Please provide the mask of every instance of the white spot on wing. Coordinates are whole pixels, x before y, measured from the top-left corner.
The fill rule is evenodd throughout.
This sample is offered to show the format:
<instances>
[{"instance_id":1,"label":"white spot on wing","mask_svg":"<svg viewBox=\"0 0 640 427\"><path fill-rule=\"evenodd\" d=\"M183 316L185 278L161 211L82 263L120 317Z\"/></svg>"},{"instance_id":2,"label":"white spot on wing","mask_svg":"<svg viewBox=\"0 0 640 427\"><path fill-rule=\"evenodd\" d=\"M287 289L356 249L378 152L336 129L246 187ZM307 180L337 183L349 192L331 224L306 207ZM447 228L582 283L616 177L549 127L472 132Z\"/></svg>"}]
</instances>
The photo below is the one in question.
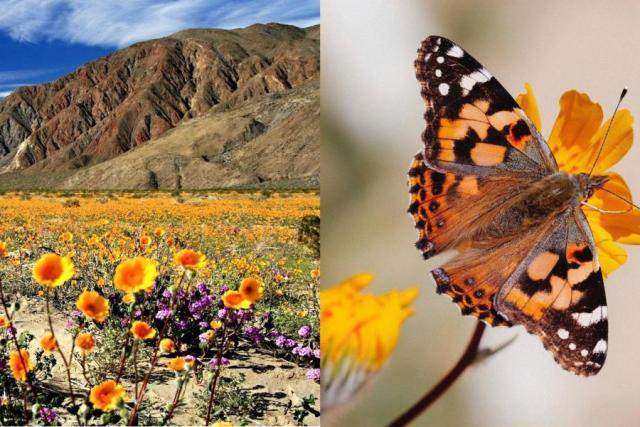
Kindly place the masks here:
<instances>
[{"instance_id":1,"label":"white spot on wing","mask_svg":"<svg viewBox=\"0 0 640 427\"><path fill-rule=\"evenodd\" d=\"M448 94L449 90L449 85L445 83L441 83L438 88L441 95L445 96Z\"/></svg>"},{"instance_id":2,"label":"white spot on wing","mask_svg":"<svg viewBox=\"0 0 640 427\"><path fill-rule=\"evenodd\" d=\"M607 349L607 341L603 339L602 339L598 341L594 347L592 352L595 353L606 353Z\"/></svg>"},{"instance_id":3,"label":"white spot on wing","mask_svg":"<svg viewBox=\"0 0 640 427\"><path fill-rule=\"evenodd\" d=\"M431 55L431 53L427 53L429 54L426 54L424 61L426 63L429 59Z\"/></svg>"},{"instance_id":4,"label":"white spot on wing","mask_svg":"<svg viewBox=\"0 0 640 427\"><path fill-rule=\"evenodd\" d=\"M442 75L442 71L440 69L436 69L435 72L436 77L441 77Z\"/></svg>"},{"instance_id":5,"label":"white spot on wing","mask_svg":"<svg viewBox=\"0 0 640 427\"><path fill-rule=\"evenodd\" d=\"M443 63L444 61L444 57L440 56L438 57L437 57L436 61L439 63Z\"/></svg>"},{"instance_id":6,"label":"white spot on wing","mask_svg":"<svg viewBox=\"0 0 640 427\"><path fill-rule=\"evenodd\" d=\"M591 312L573 313L572 316L575 321L582 327L587 327L591 325L599 322L603 320L607 319L607 306L598 306Z\"/></svg>"},{"instance_id":7,"label":"white spot on wing","mask_svg":"<svg viewBox=\"0 0 640 427\"><path fill-rule=\"evenodd\" d=\"M568 347L569 347L570 350L575 350L576 348L576 344L574 343L570 343Z\"/></svg>"},{"instance_id":8,"label":"white spot on wing","mask_svg":"<svg viewBox=\"0 0 640 427\"><path fill-rule=\"evenodd\" d=\"M562 328L561 328L557 330L557 335L563 340L568 338L569 336L569 331L566 330Z\"/></svg>"},{"instance_id":9,"label":"white spot on wing","mask_svg":"<svg viewBox=\"0 0 640 427\"><path fill-rule=\"evenodd\" d=\"M470 74L469 77L480 83L484 83L490 80L492 76L486 69L482 68L480 69L475 71Z\"/></svg>"},{"instance_id":10,"label":"white spot on wing","mask_svg":"<svg viewBox=\"0 0 640 427\"><path fill-rule=\"evenodd\" d=\"M584 349L583 350L582 349L580 353L583 357L587 357L588 353L589 354L588 350Z\"/></svg>"},{"instance_id":11,"label":"white spot on wing","mask_svg":"<svg viewBox=\"0 0 640 427\"><path fill-rule=\"evenodd\" d=\"M458 58L461 58L464 54L463 50L459 47L455 45L451 47L447 53L447 55Z\"/></svg>"}]
</instances>

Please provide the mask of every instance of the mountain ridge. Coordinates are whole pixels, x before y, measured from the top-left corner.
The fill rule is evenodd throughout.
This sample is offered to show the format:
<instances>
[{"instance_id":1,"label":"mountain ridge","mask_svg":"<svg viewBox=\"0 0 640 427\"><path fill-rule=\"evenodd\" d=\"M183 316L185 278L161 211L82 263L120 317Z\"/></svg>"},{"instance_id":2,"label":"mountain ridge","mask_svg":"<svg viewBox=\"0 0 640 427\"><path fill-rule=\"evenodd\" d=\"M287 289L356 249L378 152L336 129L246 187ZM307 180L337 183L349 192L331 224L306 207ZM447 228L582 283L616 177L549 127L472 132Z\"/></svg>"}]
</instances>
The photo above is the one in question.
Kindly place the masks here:
<instances>
[{"instance_id":1,"label":"mountain ridge","mask_svg":"<svg viewBox=\"0 0 640 427\"><path fill-rule=\"evenodd\" d=\"M161 38L137 43L86 64L60 79L41 85L20 88L0 102L0 179L18 186L20 176L65 176L119 157L133 149L155 140L181 123L201 116L213 109L221 113L255 101L266 95L286 92L319 79L319 26L300 28L279 24L257 24L246 28L231 30L203 29L189 29Z\"/></svg>"}]
</instances>

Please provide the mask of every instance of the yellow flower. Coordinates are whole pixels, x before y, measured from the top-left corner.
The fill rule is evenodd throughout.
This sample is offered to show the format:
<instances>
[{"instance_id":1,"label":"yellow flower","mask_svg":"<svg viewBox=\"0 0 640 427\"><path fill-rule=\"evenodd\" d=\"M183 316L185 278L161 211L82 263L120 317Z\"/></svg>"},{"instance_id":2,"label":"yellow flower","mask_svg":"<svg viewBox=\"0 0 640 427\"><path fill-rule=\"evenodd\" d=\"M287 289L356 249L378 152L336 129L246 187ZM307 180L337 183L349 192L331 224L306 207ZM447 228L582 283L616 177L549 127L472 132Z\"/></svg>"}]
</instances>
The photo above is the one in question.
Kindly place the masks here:
<instances>
[{"instance_id":1,"label":"yellow flower","mask_svg":"<svg viewBox=\"0 0 640 427\"><path fill-rule=\"evenodd\" d=\"M151 289L155 280L158 275L156 262L143 257L137 257L132 259L128 259L122 262L117 266L114 278L115 287L127 293L134 293L144 289L146 291Z\"/></svg>"},{"instance_id":2,"label":"yellow flower","mask_svg":"<svg viewBox=\"0 0 640 427\"><path fill-rule=\"evenodd\" d=\"M232 422L228 421L217 421L212 424L213 427L233 427L234 425Z\"/></svg>"},{"instance_id":3,"label":"yellow flower","mask_svg":"<svg viewBox=\"0 0 640 427\"><path fill-rule=\"evenodd\" d=\"M80 333L76 338L75 342L77 347L79 347L84 353L89 352L93 350L95 346L95 340L90 333Z\"/></svg>"},{"instance_id":4,"label":"yellow flower","mask_svg":"<svg viewBox=\"0 0 640 427\"><path fill-rule=\"evenodd\" d=\"M215 319L210 322L210 327L215 330L220 329L223 325L223 323L219 320Z\"/></svg>"},{"instance_id":5,"label":"yellow flower","mask_svg":"<svg viewBox=\"0 0 640 427\"><path fill-rule=\"evenodd\" d=\"M230 290L225 292L222 296L222 300L226 308L241 309L245 309L251 307L251 302L243 297L243 294L237 291L232 291Z\"/></svg>"},{"instance_id":6,"label":"yellow flower","mask_svg":"<svg viewBox=\"0 0 640 427\"><path fill-rule=\"evenodd\" d=\"M101 296L98 292L85 290L79 295L75 306L87 317L96 321L101 322L105 320L109 313L110 306L108 300Z\"/></svg>"},{"instance_id":7,"label":"yellow flower","mask_svg":"<svg viewBox=\"0 0 640 427\"><path fill-rule=\"evenodd\" d=\"M352 277L335 287L320 292L321 348L321 368L323 375L321 386L323 406L329 407L343 402L351 398L367 380L370 374L380 369L388 359L399 341L401 324L415 311L407 306L417 297L417 289L413 288L402 291L394 290L380 296L364 294L360 291L369 285L374 276L366 273Z\"/></svg>"},{"instance_id":8,"label":"yellow flower","mask_svg":"<svg viewBox=\"0 0 640 427\"><path fill-rule=\"evenodd\" d=\"M188 249L183 249L175 254L174 259L176 264L190 269L198 269L203 267L206 265L207 259L203 253Z\"/></svg>"},{"instance_id":9,"label":"yellow flower","mask_svg":"<svg viewBox=\"0 0 640 427\"><path fill-rule=\"evenodd\" d=\"M132 304L134 301L135 303L135 295L130 293L126 293L122 298L122 302L125 304Z\"/></svg>"},{"instance_id":10,"label":"yellow flower","mask_svg":"<svg viewBox=\"0 0 640 427\"><path fill-rule=\"evenodd\" d=\"M154 230L153 234L157 237L161 237L165 234L165 230L164 229L160 227L156 227Z\"/></svg>"},{"instance_id":11,"label":"yellow flower","mask_svg":"<svg viewBox=\"0 0 640 427\"><path fill-rule=\"evenodd\" d=\"M147 323L143 321L133 321L132 325L130 330L136 339L144 340L153 339L156 335L156 330Z\"/></svg>"},{"instance_id":12,"label":"yellow flower","mask_svg":"<svg viewBox=\"0 0 640 427\"><path fill-rule=\"evenodd\" d=\"M45 352L51 352L56 351L58 347L56 338L51 334L47 334L49 335L46 335L41 339L40 344L42 348Z\"/></svg>"},{"instance_id":13,"label":"yellow flower","mask_svg":"<svg viewBox=\"0 0 640 427\"><path fill-rule=\"evenodd\" d=\"M601 106L591 100L587 94L572 90L564 93L560 100L560 111L549 136L548 144L553 153L561 171L574 174L590 172L599 150L611 119L602 124L603 114ZM601 213L586 206L582 208L586 216L594 236L600 264L605 277L624 263L627 258L626 250L614 242L629 244L640 244L640 211L630 208L628 203L602 189L596 189L588 203L602 210L627 212L613 214ZM622 176L607 170L623 158L633 143L633 117L627 109L618 111L600 156L593 170L593 175L605 175L610 180L602 187L630 201L632 197L629 189ZM530 85L525 83L526 93L518 96L518 102L540 131L541 125L536 100Z\"/></svg>"},{"instance_id":14,"label":"yellow flower","mask_svg":"<svg viewBox=\"0 0 640 427\"><path fill-rule=\"evenodd\" d=\"M173 359L172 359L167 362L167 367L175 371L180 371L184 370L186 363L184 358L182 357L177 357Z\"/></svg>"},{"instance_id":15,"label":"yellow flower","mask_svg":"<svg viewBox=\"0 0 640 427\"><path fill-rule=\"evenodd\" d=\"M240 285L239 291L243 296L247 300L253 303L262 297L263 293L263 287L261 283L257 279L253 278L245 278Z\"/></svg>"},{"instance_id":16,"label":"yellow flower","mask_svg":"<svg viewBox=\"0 0 640 427\"><path fill-rule=\"evenodd\" d=\"M28 351L24 349L19 350L21 351L12 351L10 354L10 358L9 363L12 374L15 379L22 382L26 381L27 373L31 371L33 367Z\"/></svg>"},{"instance_id":17,"label":"yellow flower","mask_svg":"<svg viewBox=\"0 0 640 427\"><path fill-rule=\"evenodd\" d=\"M90 400L94 407L103 411L110 411L116 408L120 401L126 401L128 398L122 385L118 384L112 380L108 380L93 387L90 392Z\"/></svg>"},{"instance_id":18,"label":"yellow flower","mask_svg":"<svg viewBox=\"0 0 640 427\"><path fill-rule=\"evenodd\" d=\"M160 348L163 353L172 353L176 351L176 347L175 343L172 339L166 338L165 338L160 341Z\"/></svg>"},{"instance_id":19,"label":"yellow flower","mask_svg":"<svg viewBox=\"0 0 640 427\"><path fill-rule=\"evenodd\" d=\"M69 258L60 256L53 253L49 253L42 256L35 264L32 271L32 274L34 278L38 283L51 288L57 287L72 278L75 273L73 263Z\"/></svg>"},{"instance_id":20,"label":"yellow flower","mask_svg":"<svg viewBox=\"0 0 640 427\"><path fill-rule=\"evenodd\" d=\"M1 241L0 242L0 257L6 257L8 254L7 245L5 242Z\"/></svg>"},{"instance_id":21,"label":"yellow flower","mask_svg":"<svg viewBox=\"0 0 640 427\"><path fill-rule=\"evenodd\" d=\"M68 232L64 232L61 236L61 240L65 242L69 242L73 240L74 236L72 233L67 231Z\"/></svg>"}]
</instances>

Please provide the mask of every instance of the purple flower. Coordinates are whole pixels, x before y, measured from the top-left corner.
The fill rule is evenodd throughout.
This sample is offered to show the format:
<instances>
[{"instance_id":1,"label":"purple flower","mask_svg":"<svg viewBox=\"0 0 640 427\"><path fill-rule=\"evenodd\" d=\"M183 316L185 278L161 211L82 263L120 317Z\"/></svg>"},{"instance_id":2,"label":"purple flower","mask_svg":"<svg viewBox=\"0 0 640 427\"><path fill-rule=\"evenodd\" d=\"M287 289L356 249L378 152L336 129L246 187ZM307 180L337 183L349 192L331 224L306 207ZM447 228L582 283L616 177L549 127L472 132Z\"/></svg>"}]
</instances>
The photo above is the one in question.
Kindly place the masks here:
<instances>
[{"instance_id":1,"label":"purple flower","mask_svg":"<svg viewBox=\"0 0 640 427\"><path fill-rule=\"evenodd\" d=\"M209 367L228 366L230 362L229 361L229 360L224 357L219 358L217 357L213 357L208 363Z\"/></svg>"},{"instance_id":2,"label":"purple flower","mask_svg":"<svg viewBox=\"0 0 640 427\"><path fill-rule=\"evenodd\" d=\"M73 317L77 318L82 316L82 312L79 310L75 309L71 311L70 315Z\"/></svg>"},{"instance_id":3,"label":"purple flower","mask_svg":"<svg viewBox=\"0 0 640 427\"><path fill-rule=\"evenodd\" d=\"M8 328L7 329L8 336L12 338L16 336L17 330L13 325Z\"/></svg>"},{"instance_id":4,"label":"purple flower","mask_svg":"<svg viewBox=\"0 0 640 427\"><path fill-rule=\"evenodd\" d=\"M124 328L125 327L129 324L129 320L125 318L126 319L121 319L120 322L120 326Z\"/></svg>"},{"instance_id":5,"label":"purple flower","mask_svg":"<svg viewBox=\"0 0 640 427\"><path fill-rule=\"evenodd\" d=\"M313 350L309 347L305 347L297 346L299 347L295 347L292 351L292 354L297 355L301 357L311 357L313 354Z\"/></svg>"},{"instance_id":6,"label":"purple flower","mask_svg":"<svg viewBox=\"0 0 640 427\"><path fill-rule=\"evenodd\" d=\"M177 325L178 329L183 331L187 329L188 329L188 322L184 320L181 320L177 322Z\"/></svg>"},{"instance_id":7,"label":"purple flower","mask_svg":"<svg viewBox=\"0 0 640 427\"><path fill-rule=\"evenodd\" d=\"M259 333L255 335L254 338L256 344L262 344L265 340L264 336L261 334Z\"/></svg>"},{"instance_id":8,"label":"purple flower","mask_svg":"<svg viewBox=\"0 0 640 427\"><path fill-rule=\"evenodd\" d=\"M202 294L208 294L209 291L207 286L205 283L201 282L199 283L198 283L196 287L198 291Z\"/></svg>"},{"instance_id":9,"label":"purple flower","mask_svg":"<svg viewBox=\"0 0 640 427\"><path fill-rule=\"evenodd\" d=\"M170 299L172 297L172 293L170 289L165 289L162 294L163 297L167 299Z\"/></svg>"},{"instance_id":10,"label":"purple flower","mask_svg":"<svg viewBox=\"0 0 640 427\"><path fill-rule=\"evenodd\" d=\"M43 407L37 412L40 417L45 423L50 425L57 421L58 415L53 409L47 407Z\"/></svg>"},{"instance_id":11,"label":"purple flower","mask_svg":"<svg viewBox=\"0 0 640 427\"><path fill-rule=\"evenodd\" d=\"M155 317L158 319L163 320L171 316L172 313L170 309L166 308L164 309L160 309L157 313Z\"/></svg>"},{"instance_id":12,"label":"purple flower","mask_svg":"<svg viewBox=\"0 0 640 427\"><path fill-rule=\"evenodd\" d=\"M134 311L134 317L138 318L142 316L143 312L142 309L139 308Z\"/></svg>"},{"instance_id":13,"label":"purple flower","mask_svg":"<svg viewBox=\"0 0 640 427\"><path fill-rule=\"evenodd\" d=\"M209 339L209 336L207 332L204 332L200 334L198 338L199 338L200 343L204 344L208 343Z\"/></svg>"},{"instance_id":14,"label":"purple flower","mask_svg":"<svg viewBox=\"0 0 640 427\"><path fill-rule=\"evenodd\" d=\"M320 359L320 349L314 349L313 351L313 355L316 359Z\"/></svg>"},{"instance_id":15,"label":"purple flower","mask_svg":"<svg viewBox=\"0 0 640 427\"><path fill-rule=\"evenodd\" d=\"M205 329L209 327L209 322L204 321L200 321L202 322L199 322L199 325L201 329Z\"/></svg>"},{"instance_id":16,"label":"purple flower","mask_svg":"<svg viewBox=\"0 0 640 427\"><path fill-rule=\"evenodd\" d=\"M302 338L309 338L309 337L311 334L311 327L308 325L303 325L298 331L298 335Z\"/></svg>"},{"instance_id":17,"label":"purple flower","mask_svg":"<svg viewBox=\"0 0 640 427\"><path fill-rule=\"evenodd\" d=\"M195 362L196 360L196 358L192 355L188 355L184 357L185 361L190 364Z\"/></svg>"},{"instance_id":18,"label":"purple flower","mask_svg":"<svg viewBox=\"0 0 640 427\"><path fill-rule=\"evenodd\" d=\"M280 334L280 332L278 330L274 329L270 331L270 335L273 337L279 336Z\"/></svg>"},{"instance_id":19,"label":"purple flower","mask_svg":"<svg viewBox=\"0 0 640 427\"><path fill-rule=\"evenodd\" d=\"M321 377L319 368L313 368L306 371L305 376L308 379L312 380L317 383L320 383L320 379Z\"/></svg>"},{"instance_id":20,"label":"purple flower","mask_svg":"<svg viewBox=\"0 0 640 427\"><path fill-rule=\"evenodd\" d=\"M225 308L223 308L218 311L217 316L219 319L223 320L227 317L228 313L228 310Z\"/></svg>"},{"instance_id":21,"label":"purple flower","mask_svg":"<svg viewBox=\"0 0 640 427\"><path fill-rule=\"evenodd\" d=\"M295 340L287 338L284 344L287 348L297 347L297 343Z\"/></svg>"},{"instance_id":22,"label":"purple flower","mask_svg":"<svg viewBox=\"0 0 640 427\"><path fill-rule=\"evenodd\" d=\"M220 290L220 294L223 294L229 290L230 289L226 286L222 286Z\"/></svg>"},{"instance_id":23,"label":"purple flower","mask_svg":"<svg viewBox=\"0 0 640 427\"><path fill-rule=\"evenodd\" d=\"M249 326L245 328L244 333L249 336L253 336L259 333L259 328L258 328L255 326Z\"/></svg>"},{"instance_id":24,"label":"purple flower","mask_svg":"<svg viewBox=\"0 0 640 427\"><path fill-rule=\"evenodd\" d=\"M76 325L75 321L71 319L68 319L65 323L65 328L67 329L71 329L75 327Z\"/></svg>"},{"instance_id":25,"label":"purple flower","mask_svg":"<svg viewBox=\"0 0 640 427\"><path fill-rule=\"evenodd\" d=\"M275 343L279 348L283 348L285 345L287 339L286 338L284 335L280 335L276 338Z\"/></svg>"}]
</instances>

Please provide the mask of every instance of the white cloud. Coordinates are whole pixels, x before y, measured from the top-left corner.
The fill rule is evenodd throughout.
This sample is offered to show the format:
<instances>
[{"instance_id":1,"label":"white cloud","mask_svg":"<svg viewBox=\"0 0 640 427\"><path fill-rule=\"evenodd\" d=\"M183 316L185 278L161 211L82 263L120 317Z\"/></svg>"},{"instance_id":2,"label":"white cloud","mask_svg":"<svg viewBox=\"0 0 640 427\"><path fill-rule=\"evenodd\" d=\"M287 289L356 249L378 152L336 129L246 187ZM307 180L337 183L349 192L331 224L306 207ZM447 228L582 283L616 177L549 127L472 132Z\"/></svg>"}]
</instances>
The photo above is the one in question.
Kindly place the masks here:
<instances>
[{"instance_id":1,"label":"white cloud","mask_svg":"<svg viewBox=\"0 0 640 427\"><path fill-rule=\"evenodd\" d=\"M0 91L0 98L2 98L6 97L12 93L12 91Z\"/></svg>"},{"instance_id":2,"label":"white cloud","mask_svg":"<svg viewBox=\"0 0 640 427\"><path fill-rule=\"evenodd\" d=\"M209 27L222 28L238 28L257 23L278 22L301 26L313 25L319 23L319 0L166 0L135 0L125 1L81 0L0 0L0 7L3 12L0 16L0 29L16 40L31 42L46 40L58 40L93 45L123 47L138 41L164 36L184 29Z\"/></svg>"},{"instance_id":3,"label":"white cloud","mask_svg":"<svg viewBox=\"0 0 640 427\"><path fill-rule=\"evenodd\" d=\"M24 79L31 79L45 75L51 72L58 71L58 69L26 69L22 70L12 70L0 71L0 89L1 87L25 85L30 83L17 83L15 82ZM13 83L6 83L11 82Z\"/></svg>"}]
</instances>

